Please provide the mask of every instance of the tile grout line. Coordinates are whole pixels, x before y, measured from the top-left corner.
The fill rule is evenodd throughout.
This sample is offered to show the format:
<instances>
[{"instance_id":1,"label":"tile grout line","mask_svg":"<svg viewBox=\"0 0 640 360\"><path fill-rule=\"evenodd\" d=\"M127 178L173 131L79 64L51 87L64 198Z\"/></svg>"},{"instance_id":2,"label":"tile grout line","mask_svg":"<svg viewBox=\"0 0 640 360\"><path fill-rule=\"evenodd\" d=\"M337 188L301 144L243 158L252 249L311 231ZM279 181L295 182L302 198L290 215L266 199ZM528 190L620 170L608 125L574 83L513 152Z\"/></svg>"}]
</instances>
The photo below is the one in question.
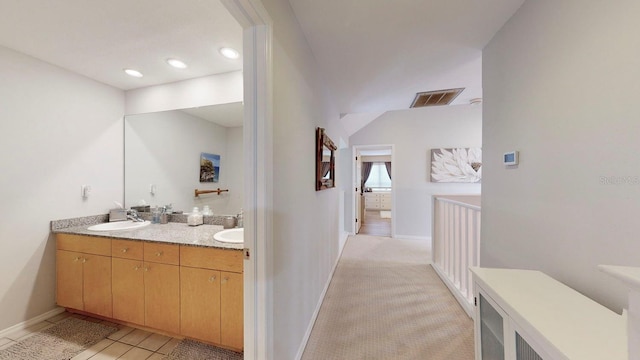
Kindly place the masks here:
<instances>
[{"instance_id":1,"label":"tile grout line","mask_svg":"<svg viewBox=\"0 0 640 360\"><path fill-rule=\"evenodd\" d=\"M156 355L161 357L165 357L175 349L181 339L144 330L133 327L129 327L129 331L125 333L116 340L108 337L128 327L129 326L115 323L105 324L117 328L115 332L99 341L109 340L111 343L96 353L90 356L87 360L104 356L105 350L117 343L130 348L115 359L120 359L132 350L137 349L150 353L147 359ZM60 314L58 314L33 325L39 328L35 331L27 333L14 340L8 337L0 338L0 350L13 345L45 329L49 328L70 317L74 317L82 320L86 320L90 317L77 314L71 314L60 318ZM140 346L143 342L156 334L168 338L162 342L155 350L148 349ZM149 333L135 345L120 341L124 338L137 330L140 330ZM164 353L159 351L172 341L176 342L175 346L169 349ZM84 351L88 350L90 347L83 350ZM149 346L153 348L157 346ZM76 356L82 354L78 353Z\"/></svg>"}]
</instances>

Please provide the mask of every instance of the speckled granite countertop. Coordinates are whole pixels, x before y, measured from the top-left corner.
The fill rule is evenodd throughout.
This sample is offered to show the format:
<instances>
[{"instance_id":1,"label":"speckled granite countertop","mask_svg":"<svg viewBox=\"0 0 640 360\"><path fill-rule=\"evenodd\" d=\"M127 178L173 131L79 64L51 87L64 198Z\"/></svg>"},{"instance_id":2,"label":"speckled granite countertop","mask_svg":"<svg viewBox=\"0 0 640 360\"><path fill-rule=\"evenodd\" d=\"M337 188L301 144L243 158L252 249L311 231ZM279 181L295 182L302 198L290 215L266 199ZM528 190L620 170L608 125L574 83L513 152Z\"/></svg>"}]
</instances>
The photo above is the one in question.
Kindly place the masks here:
<instances>
[{"instance_id":1,"label":"speckled granite countertop","mask_svg":"<svg viewBox=\"0 0 640 360\"><path fill-rule=\"evenodd\" d=\"M122 239L161 242L184 245L221 248L239 250L243 250L243 244L221 242L214 240L213 235L217 232L223 230L223 227L218 225L211 225L189 226L183 223L170 222L166 224L151 224L141 228L129 230L105 231L91 231L87 230L88 224L64 227L57 227L52 224L52 233L59 233L84 235Z\"/></svg>"}]
</instances>

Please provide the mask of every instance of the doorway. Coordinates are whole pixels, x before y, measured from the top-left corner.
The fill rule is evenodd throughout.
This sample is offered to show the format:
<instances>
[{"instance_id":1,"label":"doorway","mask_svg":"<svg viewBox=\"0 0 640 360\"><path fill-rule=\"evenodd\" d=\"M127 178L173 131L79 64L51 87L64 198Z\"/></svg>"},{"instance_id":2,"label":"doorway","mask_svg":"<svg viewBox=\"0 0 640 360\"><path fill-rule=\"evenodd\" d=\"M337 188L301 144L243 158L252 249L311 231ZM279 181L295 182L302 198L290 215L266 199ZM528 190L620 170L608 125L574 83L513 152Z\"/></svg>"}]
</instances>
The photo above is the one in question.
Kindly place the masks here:
<instances>
[{"instance_id":1,"label":"doorway","mask_svg":"<svg viewBox=\"0 0 640 360\"><path fill-rule=\"evenodd\" d=\"M358 145L353 147L354 156L353 175L355 192L353 198L354 219L353 224L353 233L357 234L388 237L395 237L395 179L393 145Z\"/></svg>"},{"instance_id":2,"label":"doorway","mask_svg":"<svg viewBox=\"0 0 640 360\"><path fill-rule=\"evenodd\" d=\"M261 2L234 0L220 0L243 28L244 119L243 123L244 151L244 250L244 350L243 359L252 360L273 358L272 315L270 311L272 300L270 296L268 279L273 237L272 230L273 189L271 172L273 159L271 130L272 120L272 60L271 56L272 34L272 20Z\"/></svg>"}]
</instances>

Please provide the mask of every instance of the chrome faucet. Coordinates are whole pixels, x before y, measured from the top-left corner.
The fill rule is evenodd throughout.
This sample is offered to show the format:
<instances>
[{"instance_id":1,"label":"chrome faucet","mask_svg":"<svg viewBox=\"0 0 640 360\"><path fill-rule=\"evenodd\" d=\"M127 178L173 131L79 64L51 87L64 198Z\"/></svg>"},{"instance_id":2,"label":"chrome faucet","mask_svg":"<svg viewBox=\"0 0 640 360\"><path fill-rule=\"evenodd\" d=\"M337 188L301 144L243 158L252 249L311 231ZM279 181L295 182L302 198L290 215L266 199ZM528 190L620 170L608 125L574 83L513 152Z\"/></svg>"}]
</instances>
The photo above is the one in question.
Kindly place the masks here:
<instances>
[{"instance_id":1,"label":"chrome faucet","mask_svg":"<svg viewBox=\"0 0 640 360\"><path fill-rule=\"evenodd\" d=\"M132 209L128 209L130 210L127 210L127 218L133 221L138 222L144 222L144 219L141 218L136 210Z\"/></svg>"}]
</instances>

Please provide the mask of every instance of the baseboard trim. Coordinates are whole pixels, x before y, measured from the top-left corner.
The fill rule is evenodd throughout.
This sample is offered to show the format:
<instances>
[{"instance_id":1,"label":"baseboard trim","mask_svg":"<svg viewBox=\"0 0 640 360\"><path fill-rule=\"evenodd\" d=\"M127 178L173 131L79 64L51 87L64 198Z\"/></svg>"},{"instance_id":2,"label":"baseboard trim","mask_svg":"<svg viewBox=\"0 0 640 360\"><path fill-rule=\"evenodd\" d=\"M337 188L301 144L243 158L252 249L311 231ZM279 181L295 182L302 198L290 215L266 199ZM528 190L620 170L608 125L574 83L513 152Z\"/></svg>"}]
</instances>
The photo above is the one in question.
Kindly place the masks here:
<instances>
[{"instance_id":1,"label":"baseboard trim","mask_svg":"<svg viewBox=\"0 0 640 360\"><path fill-rule=\"evenodd\" d=\"M309 339L311 333L316 321L321 307L336 269L342 253L344 245L340 250L332 269L324 288L321 294L320 299L315 309L308 327L303 338L298 351L295 358L297 360L301 359Z\"/></svg>"},{"instance_id":2,"label":"baseboard trim","mask_svg":"<svg viewBox=\"0 0 640 360\"><path fill-rule=\"evenodd\" d=\"M463 296L453 283L449 279L443 271L434 263L432 265L433 268L455 298L470 318L474 319L474 310L472 305Z\"/></svg>"},{"instance_id":3,"label":"baseboard trim","mask_svg":"<svg viewBox=\"0 0 640 360\"><path fill-rule=\"evenodd\" d=\"M56 308L47 312L30 319L22 322L0 331L0 338L4 338L7 335L13 332L24 329L30 326L41 322L49 318L59 314L65 311L65 308L60 307L56 307Z\"/></svg>"},{"instance_id":4,"label":"baseboard trim","mask_svg":"<svg viewBox=\"0 0 640 360\"><path fill-rule=\"evenodd\" d=\"M351 237L350 233L346 232L342 232L342 233L339 244L339 253L341 253L347 240L350 235ZM335 268L335 265L334 266Z\"/></svg>"}]
</instances>

